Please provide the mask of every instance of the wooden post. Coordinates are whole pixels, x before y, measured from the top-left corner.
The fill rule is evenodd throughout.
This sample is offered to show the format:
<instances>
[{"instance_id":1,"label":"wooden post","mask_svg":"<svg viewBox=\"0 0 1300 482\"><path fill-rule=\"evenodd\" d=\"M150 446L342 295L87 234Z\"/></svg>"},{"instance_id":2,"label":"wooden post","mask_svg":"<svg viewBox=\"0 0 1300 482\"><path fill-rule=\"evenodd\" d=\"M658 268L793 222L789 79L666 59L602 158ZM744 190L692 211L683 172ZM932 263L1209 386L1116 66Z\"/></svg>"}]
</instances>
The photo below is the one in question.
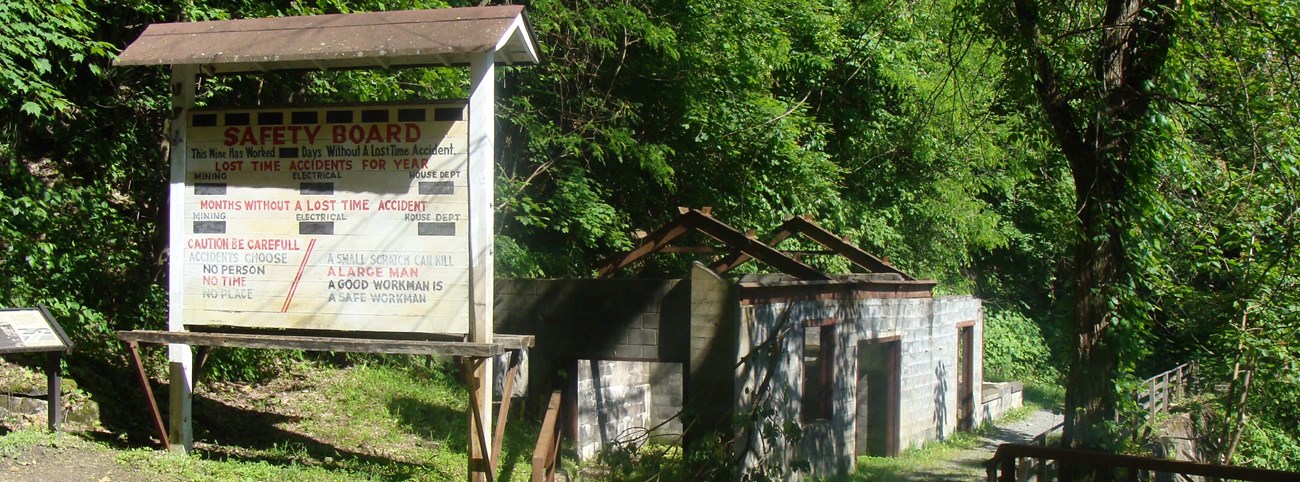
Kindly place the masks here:
<instances>
[{"instance_id":1,"label":"wooden post","mask_svg":"<svg viewBox=\"0 0 1300 482\"><path fill-rule=\"evenodd\" d=\"M469 123L468 184L470 222L469 234L471 302L468 341L476 343L492 343L493 337L494 270L493 233L494 221L493 190L495 158L494 132L495 126L494 53L486 52L471 59L471 80L468 110ZM486 447L474 441L489 439L492 425L493 378L494 356L473 364L468 376L473 380L468 385L477 393L471 394L471 400L479 406L470 410L469 465L469 481L482 482L490 479L490 454ZM480 416L474 417L475 408Z\"/></svg>"},{"instance_id":2,"label":"wooden post","mask_svg":"<svg viewBox=\"0 0 1300 482\"><path fill-rule=\"evenodd\" d=\"M1153 420L1158 407L1157 402L1157 396L1155 382L1153 381L1148 383L1148 402L1149 420Z\"/></svg>"},{"instance_id":3,"label":"wooden post","mask_svg":"<svg viewBox=\"0 0 1300 482\"><path fill-rule=\"evenodd\" d=\"M47 378L47 386L48 406L47 413L48 418L47 425L50 432L58 432L62 417L61 410L61 379L60 374L61 362L61 356L59 352L50 352L47 356L46 372Z\"/></svg>"},{"instance_id":4,"label":"wooden post","mask_svg":"<svg viewBox=\"0 0 1300 482\"><path fill-rule=\"evenodd\" d=\"M145 395L145 403L148 413L161 442L163 448L168 448L170 445L168 437L168 432L163 422L151 387L149 378L144 368L139 352L139 345L137 341L132 340L126 342L128 349L128 354L132 363L136 369L137 376Z\"/></svg>"},{"instance_id":5,"label":"wooden post","mask_svg":"<svg viewBox=\"0 0 1300 482\"><path fill-rule=\"evenodd\" d=\"M168 327L169 331L184 331L183 317L184 282L182 253L184 248L181 244L185 237L184 201L185 197L186 151L187 147L186 134L188 112L194 105L197 67L193 65L173 65L170 82L172 109L168 135L170 164L169 209L169 306ZM193 444L192 420L193 354L189 345L171 343L168 347L169 364L170 450L174 452L188 452Z\"/></svg>"}]
</instances>

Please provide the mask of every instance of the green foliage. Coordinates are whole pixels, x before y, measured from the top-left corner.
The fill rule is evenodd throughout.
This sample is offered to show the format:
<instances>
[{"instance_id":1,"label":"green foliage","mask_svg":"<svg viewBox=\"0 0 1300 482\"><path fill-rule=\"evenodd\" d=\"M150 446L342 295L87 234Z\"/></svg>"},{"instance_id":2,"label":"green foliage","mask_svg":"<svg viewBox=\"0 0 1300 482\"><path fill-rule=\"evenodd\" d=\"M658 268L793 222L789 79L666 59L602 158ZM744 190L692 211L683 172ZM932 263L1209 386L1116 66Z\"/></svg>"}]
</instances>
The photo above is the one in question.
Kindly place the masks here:
<instances>
[{"instance_id":1,"label":"green foliage","mask_svg":"<svg viewBox=\"0 0 1300 482\"><path fill-rule=\"evenodd\" d=\"M739 228L769 229L789 214L807 214L912 274L941 280L940 292L974 290L992 306L987 320L986 361L989 377L1052 379L1075 332L1061 321L1072 317L1079 189L1034 95L1034 75L1027 58L1005 47L1014 25L1002 2L748 1L621 2L606 0L536 0L528 10L545 62L541 65L503 68L497 230L498 272L504 276L589 276L596 261L633 245L635 230L654 228L676 214L676 206L714 206L719 218ZM1300 164L1297 156L1295 46L1300 44L1296 6L1263 2L1193 2L1182 11L1162 74L1152 81L1151 114L1131 124L1135 170L1121 228L1131 275L1113 284L1124 369L1138 376L1197 358L1208 377L1225 382L1244 366L1257 378L1243 407L1258 426L1296 436L1300 425L1297 334L1299 256L1295 256ZM0 123L0 303L8 306L48 304L87 356L113 358L113 330L163 327L166 308L166 164L161 132L170 107L163 68L109 68L108 61L149 23L467 5L446 0L198 0L178 3L57 1L0 4ZM203 77L199 102L205 106L455 98L466 96L465 69L433 68ZM1097 91L1099 83L1085 59L1103 32L1089 27L1102 4L1039 2L1044 31L1069 32L1048 39L1052 65L1063 66L1071 96ZM256 378L279 360L233 351L210 368L221 377ZM645 275L683 273L688 257L667 257L636 268ZM1099 105L1075 98L1082 119L1096 117ZM810 259L827 270L844 270L843 262ZM1243 455L1263 445L1243 436Z\"/></svg>"},{"instance_id":2,"label":"green foliage","mask_svg":"<svg viewBox=\"0 0 1300 482\"><path fill-rule=\"evenodd\" d=\"M17 118L20 113L28 120L75 115L76 106L64 91L67 82L79 76L97 76L102 74L102 68L95 60L108 58L114 49L111 44L92 37L97 23L96 15L80 0L53 0L37 2L21 1L0 3L0 96L20 102L5 102L3 117Z\"/></svg>"},{"instance_id":3,"label":"green foliage","mask_svg":"<svg viewBox=\"0 0 1300 482\"><path fill-rule=\"evenodd\" d=\"M985 379L1000 381L1012 380L1054 382L1057 376L1054 368L1050 363L1051 356L1039 327L1035 322L1018 311L1010 310L999 310L986 312L984 328L984 344L983 358Z\"/></svg>"},{"instance_id":4,"label":"green foliage","mask_svg":"<svg viewBox=\"0 0 1300 482\"><path fill-rule=\"evenodd\" d=\"M961 273L978 250L1003 244L1014 231L982 197L1012 185L1030 171L1003 161L1015 117L988 113L999 81L996 66L980 43L965 37L961 52L936 52L933 46L952 12L947 4L914 9L888 2L806 2L770 0L755 2L626 5L599 1L535 1L530 12L545 57L557 60L512 71L516 86L505 112L522 134L511 138L523 155L506 160L499 192L504 235L534 254L504 260L506 274L542 272L549 276L586 275L597 260L630 246L632 230L653 228L675 214L675 206L714 206L720 218L735 226L770 229L789 214L808 214L922 276L935 276L956 287L966 284ZM682 272L684 264L672 261L643 268L648 272Z\"/></svg>"},{"instance_id":5,"label":"green foliage","mask_svg":"<svg viewBox=\"0 0 1300 482\"><path fill-rule=\"evenodd\" d=\"M1287 427L1279 426L1266 420L1252 420L1247 423L1241 444L1240 454L1235 462L1241 465L1296 472L1300 472L1300 443L1294 435L1294 430Z\"/></svg>"}]
</instances>

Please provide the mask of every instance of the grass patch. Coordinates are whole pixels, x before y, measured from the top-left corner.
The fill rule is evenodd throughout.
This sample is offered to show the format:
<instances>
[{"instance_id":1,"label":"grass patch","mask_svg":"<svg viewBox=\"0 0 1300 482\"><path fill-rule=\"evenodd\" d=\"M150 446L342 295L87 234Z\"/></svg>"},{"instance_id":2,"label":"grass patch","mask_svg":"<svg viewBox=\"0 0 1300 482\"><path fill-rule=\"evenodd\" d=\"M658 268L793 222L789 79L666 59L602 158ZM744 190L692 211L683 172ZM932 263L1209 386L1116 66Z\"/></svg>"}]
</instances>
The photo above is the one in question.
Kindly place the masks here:
<instances>
[{"instance_id":1,"label":"grass patch","mask_svg":"<svg viewBox=\"0 0 1300 482\"><path fill-rule=\"evenodd\" d=\"M313 466L296 463L279 463L266 460L251 460L243 461L234 459L218 460L206 459L199 455L181 455L138 449L124 452L118 455L117 461L140 473L149 473L185 481L224 480L328 481L377 480L384 479L365 472L347 470L341 467Z\"/></svg>"},{"instance_id":2,"label":"grass patch","mask_svg":"<svg viewBox=\"0 0 1300 482\"><path fill-rule=\"evenodd\" d=\"M1037 410L1049 410L1060 411L1064 408L1065 391L1064 387L1058 384L1031 380L1023 383L1023 391L1024 407L1031 408Z\"/></svg>"},{"instance_id":3,"label":"grass patch","mask_svg":"<svg viewBox=\"0 0 1300 482\"><path fill-rule=\"evenodd\" d=\"M62 436L58 434L43 431L31 430L22 430L9 433L0 438L0 457L10 457L33 447L42 446L54 446L61 442Z\"/></svg>"},{"instance_id":4,"label":"grass patch","mask_svg":"<svg viewBox=\"0 0 1300 482\"><path fill-rule=\"evenodd\" d=\"M141 472L182 480L269 480L286 481L419 480L438 481L467 479L468 394L451 365L427 367L417 358L369 359L348 368L336 369L307 363L294 369L294 373L260 386L214 384L205 393L204 407L196 404L195 413L209 419L196 423L196 451L189 455L172 455L149 450L130 450L119 453L118 462ZM530 477L529 462L538 427L512 416L504 439L497 481L528 481Z\"/></svg>"},{"instance_id":5,"label":"grass patch","mask_svg":"<svg viewBox=\"0 0 1300 482\"><path fill-rule=\"evenodd\" d=\"M960 432L945 440L928 443L921 447L907 450L897 457L882 457L862 456L857 458L857 467L851 478L844 480L879 482L909 481L953 478L965 480L971 472L971 468L955 465L951 462L961 452L978 447L981 439L977 433Z\"/></svg>"}]
</instances>

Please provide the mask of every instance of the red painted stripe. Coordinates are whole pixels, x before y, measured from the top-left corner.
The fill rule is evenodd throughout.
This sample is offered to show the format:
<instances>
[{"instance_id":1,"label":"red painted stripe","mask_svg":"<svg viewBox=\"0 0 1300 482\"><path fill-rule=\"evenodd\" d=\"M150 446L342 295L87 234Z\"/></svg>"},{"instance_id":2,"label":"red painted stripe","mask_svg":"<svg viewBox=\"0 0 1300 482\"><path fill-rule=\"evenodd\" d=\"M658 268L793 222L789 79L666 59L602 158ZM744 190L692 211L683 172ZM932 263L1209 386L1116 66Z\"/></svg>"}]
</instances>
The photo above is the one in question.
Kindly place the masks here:
<instances>
[{"instance_id":1,"label":"red painted stripe","mask_svg":"<svg viewBox=\"0 0 1300 482\"><path fill-rule=\"evenodd\" d=\"M310 256L313 250L316 239L310 239L308 246L296 275L288 292L280 312L282 313L286 312L291 303L293 297L295 293Z\"/></svg>"}]
</instances>

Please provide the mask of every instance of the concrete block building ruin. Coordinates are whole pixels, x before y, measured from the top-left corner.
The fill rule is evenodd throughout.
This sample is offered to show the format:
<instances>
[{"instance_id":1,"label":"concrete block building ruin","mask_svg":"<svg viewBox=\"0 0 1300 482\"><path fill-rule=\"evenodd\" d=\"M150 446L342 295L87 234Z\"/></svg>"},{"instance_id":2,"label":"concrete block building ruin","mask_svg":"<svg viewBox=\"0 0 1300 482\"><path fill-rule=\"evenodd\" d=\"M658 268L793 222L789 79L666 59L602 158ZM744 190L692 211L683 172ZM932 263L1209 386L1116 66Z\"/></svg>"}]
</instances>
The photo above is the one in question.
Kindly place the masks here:
<instances>
[{"instance_id":1,"label":"concrete block building ruin","mask_svg":"<svg viewBox=\"0 0 1300 482\"><path fill-rule=\"evenodd\" d=\"M581 459L624 443L680 443L685 447L710 438L726 443L743 470L796 478L807 475L828 476L851 472L855 455L890 455L983 423L1014 405L996 389L986 404L982 382L982 310L980 300L969 296L933 296L934 282L915 279L800 217L790 218L765 244L714 219L707 211L685 210L676 220L646 236L634 251L610 259L600 272L605 276L651 253L671 250L673 240L695 230L725 245L727 255L709 265L696 262L687 276L674 279L611 278L560 280L498 280L496 287L496 330L537 336L535 348L530 352L527 385L535 396L557 387L564 391L565 436L574 441ZM800 234L850 261L861 273L829 276L774 248L781 240ZM781 273L727 278L725 273L754 257ZM773 427L798 427L797 431L775 431ZM805 467L812 472L795 473L791 467Z\"/></svg>"}]
</instances>

